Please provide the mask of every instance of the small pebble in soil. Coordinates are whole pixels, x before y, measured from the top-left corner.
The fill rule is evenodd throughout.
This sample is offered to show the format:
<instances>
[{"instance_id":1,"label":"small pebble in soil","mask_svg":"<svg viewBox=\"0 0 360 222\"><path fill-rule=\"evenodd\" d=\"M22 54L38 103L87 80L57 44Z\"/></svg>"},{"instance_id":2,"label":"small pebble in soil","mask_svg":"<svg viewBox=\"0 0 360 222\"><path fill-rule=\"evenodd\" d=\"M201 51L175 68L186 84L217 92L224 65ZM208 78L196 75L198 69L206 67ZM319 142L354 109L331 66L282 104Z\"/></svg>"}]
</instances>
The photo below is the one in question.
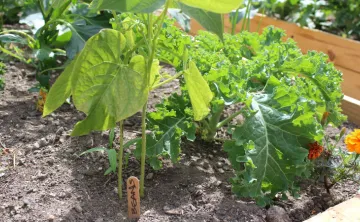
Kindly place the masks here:
<instances>
[{"instance_id":1,"label":"small pebble in soil","mask_svg":"<svg viewBox=\"0 0 360 222\"><path fill-rule=\"evenodd\" d=\"M153 179L154 175L154 173L149 173L148 175L147 173L146 179L149 180Z\"/></svg>"},{"instance_id":2,"label":"small pebble in soil","mask_svg":"<svg viewBox=\"0 0 360 222\"><path fill-rule=\"evenodd\" d=\"M40 149L40 145L39 142L35 142L33 145L33 150L37 150Z\"/></svg>"},{"instance_id":3,"label":"small pebble in soil","mask_svg":"<svg viewBox=\"0 0 360 222\"><path fill-rule=\"evenodd\" d=\"M55 220L55 216L53 215L49 215L48 217L48 221L51 222L53 222Z\"/></svg>"},{"instance_id":4,"label":"small pebble in soil","mask_svg":"<svg viewBox=\"0 0 360 222\"><path fill-rule=\"evenodd\" d=\"M204 162L203 165L204 170L205 169L209 169L210 168L210 164L208 162Z\"/></svg>"},{"instance_id":5,"label":"small pebble in soil","mask_svg":"<svg viewBox=\"0 0 360 222\"><path fill-rule=\"evenodd\" d=\"M216 165L218 168L222 168L223 167L223 163L219 161L219 162L216 163Z\"/></svg>"},{"instance_id":6,"label":"small pebble in soil","mask_svg":"<svg viewBox=\"0 0 360 222\"><path fill-rule=\"evenodd\" d=\"M77 205L73 208L79 213L81 213L83 210L81 206L79 205Z\"/></svg>"},{"instance_id":7,"label":"small pebble in soil","mask_svg":"<svg viewBox=\"0 0 360 222\"><path fill-rule=\"evenodd\" d=\"M219 168L218 171L219 173L224 174L226 172L221 168Z\"/></svg>"},{"instance_id":8,"label":"small pebble in soil","mask_svg":"<svg viewBox=\"0 0 360 222\"><path fill-rule=\"evenodd\" d=\"M225 171L229 171L230 170L229 166L225 165L224 164L223 168Z\"/></svg>"},{"instance_id":9,"label":"small pebble in soil","mask_svg":"<svg viewBox=\"0 0 360 222\"><path fill-rule=\"evenodd\" d=\"M211 161L214 157L212 154L209 154L208 157Z\"/></svg>"},{"instance_id":10,"label":"small pebble in soil","mask_svg":"<svg viewBox=\"0 0 360 222\"><path fill-rule=\"evenodd\" d=\"M272 206L267 210L266 215L266 221L269 222L291 222L291 221L288 215L284 209L278 206Z\"/></svg>"},{"instance_id":11,"label":"small pebble in soil","mask_svg":"<svg viewBox=\"0 0 360 222\"><path fill-rule=\"evenodd\" d=\"M48 176L48 174L44 173L39 173L36 177L36 179L41 180L45 180Z\"/></svg>"}]
</instances>

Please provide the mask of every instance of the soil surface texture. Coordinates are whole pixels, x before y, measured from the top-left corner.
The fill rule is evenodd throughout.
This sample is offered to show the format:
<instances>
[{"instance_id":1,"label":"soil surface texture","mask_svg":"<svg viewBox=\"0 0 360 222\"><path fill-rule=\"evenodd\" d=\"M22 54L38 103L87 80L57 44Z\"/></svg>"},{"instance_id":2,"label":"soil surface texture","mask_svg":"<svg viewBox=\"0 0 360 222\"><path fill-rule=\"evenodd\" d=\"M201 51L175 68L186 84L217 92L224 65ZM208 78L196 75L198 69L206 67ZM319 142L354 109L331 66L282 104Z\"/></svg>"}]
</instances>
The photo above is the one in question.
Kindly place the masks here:
<instances>
[{"instance_id":1,"label":"soil surface texture","mask_svg":"<svg viewBox=\"0 0 360 222\"><path fill-rule=\"evenodd\" d=\"M8 148L6 153L0 155L0 222L27 221L69 221L112 222L127 221L127 200L118 200L116 175L103 176L108 166L107 153L98 152L80 156L80 153L94 147L107 147L109 132L95 133L80 137L70 137L70 133L75 123L84 118L84 114L77 111L72 105L66 104L49 116L42 118L35 105L37 94L27 91L37 83L34 77L34 70L19 63L9 62L5 76L6 88L0 95L0 139L2 146ZM196 141L193 143L183 142L181 161L176 165L166 162L161 171L153 171L149 166L146 170L146 195L141 201L141 222L220 221L260 222L271 221L301 221L353 196L357 192L358 186L351 182L339 183L331 189L331 194L327 194L322 184L316 185L307 182L303 183L300 199L292 198L286 201L276 201L274 206L267 208L258 207L252 199L236 198L231 192L229 180L233 175L230 164L221 148L221 144ZM137 114L125 122L125 141L141 136L141 113ZM159 89L150 95L149 110L153 109L154 105L172 93L179 90L178 82L173 82ZM140 163L131 156L124 171L124 179L130 176L139 176ZM328 131L334 135L340 130L333 128ZM346 128L353 129L354 125L346 123Z\"/></svg>"}]
</instances>

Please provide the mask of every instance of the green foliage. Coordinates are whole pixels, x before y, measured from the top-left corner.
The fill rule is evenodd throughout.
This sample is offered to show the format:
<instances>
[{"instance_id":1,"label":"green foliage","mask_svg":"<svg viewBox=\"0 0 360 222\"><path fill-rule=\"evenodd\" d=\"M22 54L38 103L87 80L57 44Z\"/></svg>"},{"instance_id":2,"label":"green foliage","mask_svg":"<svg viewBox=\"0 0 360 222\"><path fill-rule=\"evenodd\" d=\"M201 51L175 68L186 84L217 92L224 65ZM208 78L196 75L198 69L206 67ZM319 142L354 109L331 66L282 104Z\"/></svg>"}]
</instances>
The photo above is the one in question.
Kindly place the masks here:
<instances>
[{"instance_id":1,"label":"green foliage","mask_svg":"<svg viewBox=\"0 0 360 222\"><path fill-rule=\"evenodd\" d=\"M192 7L197 8L205 9L205 10L217 13L228 13L235 9L239 8L244 0L204 0L200 1L186 0L179 0L179 2L183 3Z\"/></svg>"},{"instance_id":2,"label":"green foliage","mask_svg":"<svg viewBox=\"0 0 360 222\"><path fill-rule=\"evenodd\" d=\"M175 163L178 162L181 149L180 150L181 137L184 136L191 141L195 141L195 132L196 128L193 119L193 113L192 113L190 100L184 98L176 94L171 95L165 102L156 106L156 112L150 113L147 117L148 126L153 132L147 135L147 156L148 156L150 165L155 169L160 169L163 163L158 159L162 157L169 158ZM141 151L141 142L139 142L135 153L136 157L140 157Z\"/></svg>"},{"instance_id":3,"label":"green foliage","mask_svg":"<svg viewBox=\"0 0 360 222\"><path fill-rule=\"evenodd\" d=\"M37 71L36 78L39 82L41 87L49 88L49 81L51 70L57 67L56 59L60 56L67 56L70 60L74 58L76 54L80 52L84 45L87 39L100 31L103 27L110 27L109 20L109 13L104 12L100 14L91 13L87 4L83 3L76 3L70 0L62 1L57 0L49 1L38 0L36 5L31 13L26 15L20 22L21 22L33 27L34 38L27 33L22 31L12 30L5 30L0 33L0 50L5 53L27 63L34 65ZM23 47L27 46L31 49L24 51L18 50L11 50L10 43L13 48L14 44ZM63 50L58 48L65 48L66 52Z\"/></svg>"},{"instance_id":4,"label":"green foliage","mask_svg":"<svg viewBox=\"0 0 360 222\"><path fill-rule=\"evenodd\" d=\"M115 127L115 123L132 115L138 111L145 104L147 97L147 79L145 75L145 70L136 70L137 62L130 61L130 65L124 65L121 59L126 43L126 39L119 31L106 29L91 38L77 58L73 65L63 73L50 91L48 98L54 98L46 100L44 116L51 112L64 102L63 99L69 97L69 91L72 96L76 108L87 114L87 118L76 125L72 135L82 135L87 134L92 130L104 130ZM71 85L71 90L67 87L63 87L64 84ZM62 102L58 97L62 95ZM122 101L117 100L118 97L122 98Z\"/></svg>"},{"instance_id":5,"label":"green foliage","mask_svg":"<svg viewBox=\"0 0 360 222\"><path fill-rule=\"evenodd\" d=\"M325 135L325 136L322 142L323 150L319 158L316 159L313 164L315 169L312 175L312 178L324 184L324 188L330 193L333 186L337 184L346 180L350 180L356 183L359 181L360 173L360 162L359 155L355 152L350 152L340 145L342 140L346 133L346 128L342 128L338 134L337 134L331 140L329 135ZM322 120L324 129L328 128L328 118L325 114Z\"/></svg>"},{"instance_id":6,"label":"green foliage","mask_svg":"<svg viewBox=\"0 0 360 222\"><path fill-rule=\"evenodd\" d=\"M4 90L5 86L5 81L3 76L5 73L5 71L6 67L4 63L0 62L0 91Z\"/></svg>"},{"instance_id":7,"label":"green foliage","mask_svg":"<svg viewBox=\"0 0 360 222\"><path fill-rule=\"evenodd\" d=\"M353 39L360 40L360 20L359 16L360 10L360 2L357 0L337 1L339 0L318 1L310 0L312 1L289 0L284 1L276 0L264 0L255 5L255 7L264 9L265 13L270 16L282 19L287 21L299 23L300 25L318 29L335 34Z\"/></svg>"},{"instance_id":8,"label":"green foliage","mask_svg":"<svg viewBox=\"0 0 360 222\"><path fill-rule=\"evenodd\" d=\"M0 0L0 31L1 29L2 24L11 24L15 23L19 21L20 15L25 9L33 7L36 3L34 2L37 0Z\"/></svg>"},{"instance_id":9,"label":"green foliage","mask_svg":"<svg viewBox=\"0 0 360 222\"><path fill-rule=\"evenodd\" d=\"M244 32L234 36L225 34L223 43L211 33L203 32L196 36L189 46L189 58L194 61L199 70L208 82L215 96L211 103L211 113L197 124L204 139L215 139L217 130L223 126L232 138L224 143L224 150L228 152L229 158L236 172L236 177L232 179L234 192L241 196L249 196L255 198L260 205L268 204L277 193L289 191L296 195L296 178L307 177L311 174L311 165L307 157L309 143L322 140L324 132L320 122L323 112L330 112L328 120L332 125L340 125L344 119L339 106L342 98L340 84L342 80L340 72L336 70L332 64L327 62L327 57L321 53L310 52L303 55L292 39L282 43L284 33L280 30L269 27L261 34ZM170 31L173 36L168 41L179 43L183 38L181 33ZM183 86L182 98L188 101L189 95L187 88ZM238 115L242 115L243 121L234 121ZM237 108L231 113L228 109L230 105ZM227 112L228 118L221 118L223 112ZM172 107L168 105L167 110L171 111ZM169 54L164 50L164 56Z\"/></svg>"}]
</instances>

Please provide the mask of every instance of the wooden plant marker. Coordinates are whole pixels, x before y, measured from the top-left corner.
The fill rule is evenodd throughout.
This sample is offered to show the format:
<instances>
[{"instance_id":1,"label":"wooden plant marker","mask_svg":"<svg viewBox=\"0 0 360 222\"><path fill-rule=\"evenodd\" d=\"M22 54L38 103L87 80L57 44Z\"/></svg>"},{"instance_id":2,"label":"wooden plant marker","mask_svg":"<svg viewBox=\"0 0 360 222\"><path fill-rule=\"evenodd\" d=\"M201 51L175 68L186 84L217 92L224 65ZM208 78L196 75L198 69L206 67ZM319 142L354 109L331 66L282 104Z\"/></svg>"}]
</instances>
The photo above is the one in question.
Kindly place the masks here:
<instances>
[{"instance_id":1,"label":"wooden plant marker","mask_svg":"<svg viewBox=\"0 0 360 222\"><path fill-rule=\"evenodd\" d=\"M140 204L139 185L139 181L136 177L132 176L128 178L127 183L127 190L128 210L128 218L132 219L136 218L140 218Z\"/></svg>"}]
</instances>

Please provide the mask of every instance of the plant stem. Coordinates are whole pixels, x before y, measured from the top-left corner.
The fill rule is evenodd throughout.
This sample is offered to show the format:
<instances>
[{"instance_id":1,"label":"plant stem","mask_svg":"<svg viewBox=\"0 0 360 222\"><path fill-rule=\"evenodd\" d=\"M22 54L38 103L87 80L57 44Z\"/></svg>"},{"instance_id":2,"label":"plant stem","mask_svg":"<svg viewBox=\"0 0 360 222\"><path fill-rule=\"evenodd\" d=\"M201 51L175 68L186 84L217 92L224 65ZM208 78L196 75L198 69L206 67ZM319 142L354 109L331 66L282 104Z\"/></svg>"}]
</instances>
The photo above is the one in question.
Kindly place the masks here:
<instances>
[{"instance_id":1,"label":"plant stem","mask_svg":"<svg viewBox=\"0 0 360 222\"><path fill-rule=\"evenodd\" d=\"M145 171L145 167L146 149L146 117L147 107L147 103L144 104L142 111L142 135L141 160L141 166L140 185L140 196L143 197L144 195L144 189Z\"/></svg>"},{"instance_id":2,"label":"plant stem","mask_svg":"<svg viewBox=\"0 0 360 222\"><path fill-rule=\"evenodd\" d=\"M221 122L217 124L217 128L219 128L227 124L233 119L237 116L241 114L242 112L242 110L240 110L236 112L231 115L225 119Z\"/></svg>"},{"instance_id":3,"label":"plant stem","mask_svg":"<svg viewBox=\"0 0 360 222\"><path fill-rule=\"evenodd\" d=\"M239 11L240 7L239 9L238 7L233 18L232 19L232 26L231 35L234 35L235 33L237 22Z\"/></svg>"},{"instance_id":4,"label":"plant stem","mask_svg":"<svg viewBox=\"0 0 360 222\"><path fill-rule=\"evenodd\" d=\"M159 87L172 81L176 79L182 75L184 73L180 72L175 75L165 80L160 83L157 83L159 84L153 86L151 89L152 90L153 90Z\"/></svg>"},{"instance_id":5,"label":"plant stem","mask_svg":"<svg viewBox=\"0 0 360 222\"><path fill-rule=\"evenodd\" d=\"M119 144L120 144L118 156L118 193L119 199L122 199L122 176L123 160L123 156L124 148L123 144L124 140L123 120L119 122L121 123L120 124L119 129L120 127Z\"/></svg>"},{"instance_id":6,"label":"plant stem","mask_svg":"<svg viewBox=\"0 0 360 222\"><path fill-rule=\"evenodd\" d=\"M212 141L215 137L217 132L218 127L217 126L218 122L220 121L221 115L225 108L225 105L223 104L219 104L219 107L216 108L215 113L212 114L208 122L208 131L206 136L206 140L208 141Z\"/></svg>"},{"instance_id":7,"label":"plant stem","mask_svg":"<svg viewBox=\"0 0 360 222\"><path fill-rule=\"evenodd\" d=\"M45 22L45 24L48 20L46 12L44 7L43 2L42 0L38 0L37 2L38 4L39 9L40 7L40 11L42 15Z\"/></svg>"}]
</instances>

